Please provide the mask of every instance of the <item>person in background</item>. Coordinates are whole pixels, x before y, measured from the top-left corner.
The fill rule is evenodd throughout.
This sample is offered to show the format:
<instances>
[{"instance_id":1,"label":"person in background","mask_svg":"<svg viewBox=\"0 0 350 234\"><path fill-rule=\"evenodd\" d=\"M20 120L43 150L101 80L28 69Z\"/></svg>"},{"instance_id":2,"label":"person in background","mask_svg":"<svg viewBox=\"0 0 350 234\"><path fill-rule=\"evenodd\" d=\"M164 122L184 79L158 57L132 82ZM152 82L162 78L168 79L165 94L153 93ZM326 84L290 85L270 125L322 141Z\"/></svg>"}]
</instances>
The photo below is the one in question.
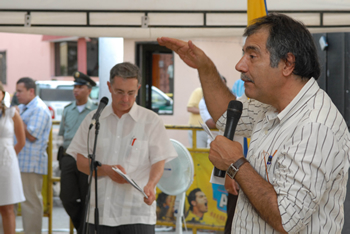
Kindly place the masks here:
<instances>
[{"instance_id":1,"label":"person in background","mask_svg":"<svg viewBox=\"0 0 350 234\"><path fill-rule=\"evenodd\" d=\"M202 120L210 129L214 129L216 128L216 124L210 115L210 114L206 106L204 98L202 98L199 103L199 108L200 116ZM207 137L207 143L206 148L209 148L209 146L211 142L211 139L208 135ZM223 135L221 134L224 134L217 131L213 131L215 132L212 132L214 137L219 134ZM224 83L227 84L227 81L225 77L220 75Z\"/></svg>"},{"instance_id":2,"label":"person in background","mask_svg":"<svg viewBox=\"0 0 350 234\"><path fill-rule=\"evenodd\" d=\"M14 234L16 226L15 223L15 219L14 204L25 201L22 185L22 182L18 163L17 154L21 151L25 144L25 133L23 123L19 114L14 107L8 108L7 107L4 102L5 92L4 87L0 81L0 101L1 99L0 108L0 187L2 191L0 194L0 212L2 219L2 225L3 233L8 234ZM13 136L16 136L18 142L14 145Z\"/></svg>"},{"instance_id":3,"label":"person in background","mask_svg":"<svg viewBox=\"0 0 350 234\"><path fill-rule=\"evenodd\" d=\"M13 106L17 106L21 103L19 103L17 98L16 91L13 95L10 105L11 107Z\"/></svg>"},{"instance_id":4,"label":"person in background","mask_svg":"<svg viewBox=\"0 0 350 234\"><path fill-rule=\"evenodd\" d=\"M159 116L152 111L137 105L135 101L141 85L141 75L138 67L127 62L115 65L110 71L110 79L107 83L112 99L111 105L106 106L99 118L100 126L98 140L96 146L96 160L102 164L97 170L98 184L99 230L102 233L140 233L144 234L155 233L156 213L155 192L156 186L163 173L165 162L178 156L168 136L163 123ZM81 124L69 146L67 152L77 160L78 169L86 174L90 174L90 165L88 155L93 151L95 128L88 129L95 111L91 111L86 117ZM91 193L88 227L90 233L94 233L95 191L92 186ZM145 197L113 169L117 168L129 176L142 188L147 197ZM96 183L93 176L92 184Z\"/></svg>"},{"instance_id":5,"label":"person in background","mask_svg":"<svg viewBox=\"0 0 350 234\"><path fill-rule=\"evenodd\" d=\"M244 81L241 79L240 79L236 81L232 87L232 88L231 92L235 95L237 99L243 96L245 91L244 85Z\"/></svg>"},{"instance_id":6,"label":"person in background","mask_svg":"<svg viewBox=\"0 0 350 234\"><path fill-rule=\"evenodd\" d=\"M187 106L187 110L190 114L190 116L188 124L191 126L195 126L200 127L200 122L202 122L202 120L200 116L199 107L199 103L203 96L202 88L200 87L194 90L191 95L188 102ZM196 131L196 135L197 139L196 144L197 142L197 148L206 148L207 146L207 134L203 131ZM188 131L189 142L191 149L193 146L192 138L193 133L192 130Z\"/></svg>"},{"instance_id":7,"label":"person in background","mask_svg":"<svg viewBox=\"0 0 350 234\"><path fill-rule=\"evenodd\" d=\"M81 123L89 112L98 108L89 97L92 87L97 84L88 76L80 72L75 72L73 76L74 78L74 86L73 93L76 100L64 107L58 135L63 137L63 145L59 149L58 159L60 164L61 174L61 179L60 183L61 187L60 192L60 198L65 209L71 219L74 226L78 233L82 234L84 221L84 212L86 197L88 189L88 176L78 170L75 159L71 155L66 154L66 150L70 144Z\"/></svg>"},{"instance_id":8,"label":"person in background","mask_svg":"<svg viewBox=\"0 0 350 234\"><path fill-rule=\"evenodd\" d=\"M36 234L41 233L43 212L43 204L41 192L42 192L43 176L47 174L48 166L48 156L46 150L52 123L50 111L46 105L36 94L36 85L34 80L28 77L25 77L18 80L16 86L16 95L20 104L18 107L24 126L26 138L26 143L22 150L18 155L18 158L23 186L24 193L26 201L21 203L21 208L24 232L27 234Z\"/></svg>"}]
</instances>

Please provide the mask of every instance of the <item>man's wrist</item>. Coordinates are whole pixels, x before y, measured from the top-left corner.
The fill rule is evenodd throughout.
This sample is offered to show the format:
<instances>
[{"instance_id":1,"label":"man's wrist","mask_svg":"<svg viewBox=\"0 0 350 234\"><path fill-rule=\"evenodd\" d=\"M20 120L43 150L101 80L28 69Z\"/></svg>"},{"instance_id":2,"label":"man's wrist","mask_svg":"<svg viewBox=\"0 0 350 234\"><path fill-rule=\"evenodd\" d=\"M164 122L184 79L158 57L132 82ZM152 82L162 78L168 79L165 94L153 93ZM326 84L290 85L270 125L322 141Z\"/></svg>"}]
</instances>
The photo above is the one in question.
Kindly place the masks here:
<instances>
[{"instance_id":1,"label":"man's wrist","mask_svg":"<svg viewBox=\"0 0 350 234\"><path fill-rule=\"evenodd\" d=\"M240 158L235 162L230 165L226 172L226 173L231 179L235 179L234 178L238 172L240 167L247 162L249 162L243 157Z\"/></svg>"}]
</instances>

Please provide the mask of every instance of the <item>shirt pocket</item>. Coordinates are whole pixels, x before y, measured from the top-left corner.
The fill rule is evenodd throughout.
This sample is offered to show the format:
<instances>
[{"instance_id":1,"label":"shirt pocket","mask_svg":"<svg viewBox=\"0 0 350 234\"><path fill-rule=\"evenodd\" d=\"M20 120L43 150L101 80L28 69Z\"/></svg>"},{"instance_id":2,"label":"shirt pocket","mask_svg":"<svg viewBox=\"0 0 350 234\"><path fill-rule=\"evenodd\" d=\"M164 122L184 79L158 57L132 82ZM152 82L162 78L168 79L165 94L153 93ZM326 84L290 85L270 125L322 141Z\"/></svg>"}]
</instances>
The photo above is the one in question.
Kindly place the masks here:
<instances>
[{"instance_id":1,"label":"shirt pocket","mask_svg":"<svg viewBox=\"0 0 350 234\"><path fill-rule=\"evenodd\" d=\"M138 170L143 169L141 168L147 166L147 162L149 161L148 156L148 141L146 141L136 140L133 145L134 146L131 146L130 154L126 156L126 161L125 159L126 165L126 172L129 174Z\"/></svg>"}]
</instances>

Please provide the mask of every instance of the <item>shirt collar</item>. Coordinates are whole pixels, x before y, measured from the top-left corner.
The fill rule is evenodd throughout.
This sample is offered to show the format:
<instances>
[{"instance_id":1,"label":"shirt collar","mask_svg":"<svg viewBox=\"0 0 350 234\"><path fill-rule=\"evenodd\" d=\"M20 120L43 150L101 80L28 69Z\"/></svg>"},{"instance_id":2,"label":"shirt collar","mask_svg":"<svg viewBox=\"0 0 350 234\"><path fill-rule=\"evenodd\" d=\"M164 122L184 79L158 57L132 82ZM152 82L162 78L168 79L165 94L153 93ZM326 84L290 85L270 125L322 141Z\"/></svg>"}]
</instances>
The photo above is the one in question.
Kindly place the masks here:
<instances>
[{"instance_id":1,"label":"shirt collar","mask_svg":"<svg viewBox=\"0 0 350 234\"><path fill-rule=\"evenodd\" d=\"M26 108L27 109L33 107L34 105L35 107L38 101L38 96L35 96L27 105L23 105L25 109Z\"/></svg>"},{"instance_id":2,"label":"shirt collar","mask_svg":"<svg viewBox=\"0 0 350 234\"><path fill-rule=\"evenodd\" d=\"M287 106L284 110L277 115L281 123L288 119L289 117L290 116L297 112L301 107L305 105L305 103L309 100L318 92L319 88L318 84L314 78L310 78L309 80L303 87L297 95Z\"/></svg>"},{"instance_id":3,"label":"shirt collar","mask_svg":"<svg viewBox=\"0 0 350 234\"><path fill-rule=\"evenodd\" d=\"M138 114L138 108L140 108L137 104L135 101L129 112L123 115L130 115L130 116L136 123L139 119ZM107 117L112 114L116 116L116 115L113 110L112 105L111 103L110 105L106 106L102 113L101 114L100 119L106 118Z\"/></svg>"},{"instance_id":4,"label":"shirt collar","mask_svg":"<svg viewBox=\"0 0 350 234\"><path fill-rule=\"evenodd\" d=\"M128 114L133 118L136 123L138 120L138 114L137 116L139 106L138 106L136 102L134 102L134 103Z\"/></svg>"},{"instance_id":5,"label":"shirt collar","mask_svg":"<svg viewBox=\"0 0 350 234\"><path fill-rule=\"evenodd\" d=\"M90 98L88 98L86 105L85 103L85 108L83 109L87 108L86 109L92 110L92 108L94 104ZM72 107L73 109L77 107L76 102L76 101L72 103Z\"/></svg>"}]
</instances>

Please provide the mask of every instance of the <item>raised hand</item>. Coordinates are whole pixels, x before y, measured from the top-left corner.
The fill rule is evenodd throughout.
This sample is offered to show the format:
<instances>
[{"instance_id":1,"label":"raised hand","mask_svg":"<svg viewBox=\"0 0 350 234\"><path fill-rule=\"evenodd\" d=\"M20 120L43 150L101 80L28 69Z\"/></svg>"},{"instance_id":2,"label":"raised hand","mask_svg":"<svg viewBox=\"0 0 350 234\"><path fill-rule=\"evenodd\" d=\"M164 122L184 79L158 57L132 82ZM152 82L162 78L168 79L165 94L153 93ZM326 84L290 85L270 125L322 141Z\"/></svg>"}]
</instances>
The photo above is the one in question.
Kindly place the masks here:
<instances>
[{"instance_id":1,"label":"raised hand","mask_svg":"<svg viewBox=\"0 0 350 234\"><path fill-rule=\"evenodd\" d=\"M208 62L211 63L210 59L207 56L201 49L194 45L192 41L191 40L187 42L177 39L165 37L160 37L162 38L157 38L157 40L159 44L168 48L172 50L179 55L182 60L189 66L193 68L198 69L202 68L204 66L208 65Z\"/></svg>"}]
</instances>

